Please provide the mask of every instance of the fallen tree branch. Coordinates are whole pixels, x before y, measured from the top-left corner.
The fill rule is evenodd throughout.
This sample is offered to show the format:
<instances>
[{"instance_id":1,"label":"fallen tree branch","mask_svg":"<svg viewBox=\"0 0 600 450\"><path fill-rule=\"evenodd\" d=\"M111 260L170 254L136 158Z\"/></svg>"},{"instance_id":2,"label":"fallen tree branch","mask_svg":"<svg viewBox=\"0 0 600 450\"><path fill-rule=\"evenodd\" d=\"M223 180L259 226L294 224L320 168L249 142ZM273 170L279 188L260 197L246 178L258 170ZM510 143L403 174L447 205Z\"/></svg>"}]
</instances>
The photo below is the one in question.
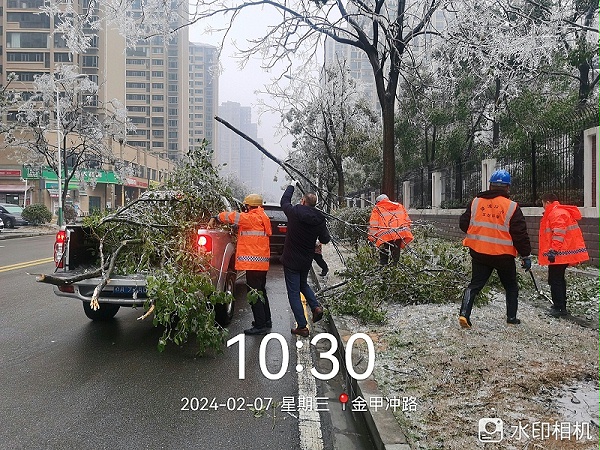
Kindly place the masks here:
<instances>
[{"instance_id":1,"label":"fallen tree branch","mask_svg":"<svg viewBox=\"0 0 600 450\"><path fill-rule=\"evenodd\" d=\"M136 319L138 320L143 320L145 319L153 312L155 308L155 304L153 302L150 307L146 313L145 313L141 316Z\"/></svg>"},{"instance_id":2,"label":"fallen tree branch","mask_svg":"<svg viewBox=\"0 0 600 450\"><path fill-rule=\"evenodd\" d=\"M36 281L39 282L51 284L59 286L69 285L76 282L92 278L102 275L102 268L99 268L92 271L83 273L65 278L67 277L58 277L52 274L29 274L32 275L36 275Z\"/></svg>"},{"instance_id":3,"label":"fallen tree branch","mask_svg":"<svg viewBox=\"0 0 600 450\"><path fill-rule=\"evenodd\" d=\"M100 307L98 300L101 293L104 288L108 283L115 266L116 260L121 250L127 246L133 244L138 244L142 243L142 239L132 239L128 240L122 241L118 248L115 250L111 256L109 264L107 270L102 272L102 277L100 282L95 288L91 298L90 305L91 309L95 311L99 309Z\"/></svg>"}]
</instances>

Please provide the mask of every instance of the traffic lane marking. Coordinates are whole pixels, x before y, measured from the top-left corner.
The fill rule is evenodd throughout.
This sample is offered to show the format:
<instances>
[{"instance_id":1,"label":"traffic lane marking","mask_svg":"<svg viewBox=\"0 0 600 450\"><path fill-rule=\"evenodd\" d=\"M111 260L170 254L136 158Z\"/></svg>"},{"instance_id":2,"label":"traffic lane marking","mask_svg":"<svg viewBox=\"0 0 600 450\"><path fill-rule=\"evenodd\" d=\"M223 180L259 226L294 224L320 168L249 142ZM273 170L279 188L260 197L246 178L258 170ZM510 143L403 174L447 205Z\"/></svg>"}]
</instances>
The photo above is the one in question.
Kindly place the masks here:
<instances>
[{"instance_id":1,"label":"traffic lane marking","mask_svg":"<svg viewBox=\"0 0 600 450\"><path fill-rule=\"evenodd\" d=\"M7 271L19 269L47 263L54 261L54 257L42 258L44 259L35 260L4 266L0 266L0 272L7 272Z\"/></svg>"}]
</instances>

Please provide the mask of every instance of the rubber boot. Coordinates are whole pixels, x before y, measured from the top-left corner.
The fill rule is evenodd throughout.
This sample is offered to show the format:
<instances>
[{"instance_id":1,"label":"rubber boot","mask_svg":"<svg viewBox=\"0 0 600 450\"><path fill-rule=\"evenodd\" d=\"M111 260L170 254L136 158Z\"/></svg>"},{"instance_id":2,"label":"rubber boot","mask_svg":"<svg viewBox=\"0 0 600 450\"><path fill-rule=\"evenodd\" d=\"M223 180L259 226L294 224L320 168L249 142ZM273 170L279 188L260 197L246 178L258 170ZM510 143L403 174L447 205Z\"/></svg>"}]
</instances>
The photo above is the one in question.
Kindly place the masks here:
<instances>
[{"instance_id":1,"label":"rubber boot","mask_svg":"<svg viewBox=\"0 0 600 450\"><path fill-rule=\"evenodd\" d=\"M462 302L459 314L459 323L462 328L471 328L470 316L474 301L474 296L470 295L472 294L472 290L467 288L464 293Z\"/></svg>"}]
</instances>

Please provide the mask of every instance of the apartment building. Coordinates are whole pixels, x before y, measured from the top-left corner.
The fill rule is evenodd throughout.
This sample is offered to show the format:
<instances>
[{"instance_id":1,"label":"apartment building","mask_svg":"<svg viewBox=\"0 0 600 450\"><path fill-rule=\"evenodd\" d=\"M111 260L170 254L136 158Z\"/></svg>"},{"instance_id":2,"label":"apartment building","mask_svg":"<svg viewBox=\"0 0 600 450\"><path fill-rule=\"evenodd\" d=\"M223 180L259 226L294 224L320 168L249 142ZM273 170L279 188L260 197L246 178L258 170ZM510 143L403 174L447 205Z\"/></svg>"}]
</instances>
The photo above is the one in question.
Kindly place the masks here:
<instances>
[{"instance_id":1,"label":"apartment building","mask_svg":"<svg viewBox=\"0 0 600 450\"><path fill-rule=\"evenodd\" d=\"M189 50L189 148L191 148L200 144L204 138L209 142L209 148L214 150L218 141L217 128L214 118L218 110L218 93L219 83L218 50L215 46L199 43L190 43Z\"/></svg>"},{"instance_id":2,"label":"apartment building","mask_svg":"<svg viewBox=\"0 0 600 450\"><path fill-rule=\"evenodd\" d=\"M189 143L188 59L189 39L185 26L172 40L165 42L160 36L141 43L135 48L126 48L125 41L116 30L106 26L99 30L85 30L91 37L91 47L83 54L72 53L67 47L64 37L59 33L54 33L57 18L39 12L45 0L1 0L0 5L0 85L6 85L8 74L15 73L19 80L11 82L10 89L17 91L26 99L33 90L33 82L36 76L55 72L61 64L74 65L99 86L97 105L107 105L113 98L121 101L127 108L129 117L137 129L117 144L121 155L133 155L125 162L133 175L125 179L109 176L101 177L111 189L111 198L135 197L150 184L161 181L172 164L164 159L178 160L186 153ZM23 204L26 200L55 205L52 189L45 189L52 182L39 175L49 173L42 168L31 171L0 153L0 200L9 199ZM88 11L89 1L80 0L68 5L80 13L100 15L97 2ZM74 201L80 196L85 197L88 193L69 186ZM106 201L107 195L101 195L100 209L115 205L115 201ZM26 194L35 187L39 190L39 198ZM102 171L110 172L114 167L102 167ZM20 180L26 180L22 192ZM181 18L188 11L182 11ZM98 114L103 114L99 107Z\"/></svg>"}]
</instances>

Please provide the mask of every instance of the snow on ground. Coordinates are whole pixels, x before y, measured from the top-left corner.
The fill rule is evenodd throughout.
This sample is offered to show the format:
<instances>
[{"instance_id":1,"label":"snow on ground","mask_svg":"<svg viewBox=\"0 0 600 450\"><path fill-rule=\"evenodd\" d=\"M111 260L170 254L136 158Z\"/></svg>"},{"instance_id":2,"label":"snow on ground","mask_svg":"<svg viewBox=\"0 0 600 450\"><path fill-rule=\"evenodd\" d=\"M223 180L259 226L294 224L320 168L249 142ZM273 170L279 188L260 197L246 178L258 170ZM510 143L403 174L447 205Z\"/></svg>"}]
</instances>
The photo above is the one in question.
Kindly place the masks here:
<instances>
[{"instance_id":1,"label":"snow on ground","mask_svg":"<svg viewBox=\"0 0 600 450\"><path fill-rule=\"evenodd\" d=\"M519 301L520 325L506 325L504 294L499 292L488 305L474 308L471 318L474 327L468 331L458 326L458 304L404 306L393 304L388 306L388 321L383 325L362 325L350 317L342 318L352 332L367 332L376 344L376 362L374 375L384 395L391 397L415 397L417 410L394 413L414 449L576 449L581 450L598 449L598 373L599 331L545 315L549 304L535 295L535 291L521 291ZM331 244L323 247L323 254L331 269L325 283L331 285L340 279L333 273L343 267ZM576 309L598 320L598 296L591 300L582 300ZM538 266L535 270L538 283L545 287L545 269ZM494 443L500 437L496 422L486 423L486 419L502 419L502 441ZM574 272L569 271L567 281L572 283L569 296L582 280L573 281ZM587 282L598 284L597 270L589 269L592 275ZM492 441L482 442L487 436Z\"/></svg>"}]
</instances>

